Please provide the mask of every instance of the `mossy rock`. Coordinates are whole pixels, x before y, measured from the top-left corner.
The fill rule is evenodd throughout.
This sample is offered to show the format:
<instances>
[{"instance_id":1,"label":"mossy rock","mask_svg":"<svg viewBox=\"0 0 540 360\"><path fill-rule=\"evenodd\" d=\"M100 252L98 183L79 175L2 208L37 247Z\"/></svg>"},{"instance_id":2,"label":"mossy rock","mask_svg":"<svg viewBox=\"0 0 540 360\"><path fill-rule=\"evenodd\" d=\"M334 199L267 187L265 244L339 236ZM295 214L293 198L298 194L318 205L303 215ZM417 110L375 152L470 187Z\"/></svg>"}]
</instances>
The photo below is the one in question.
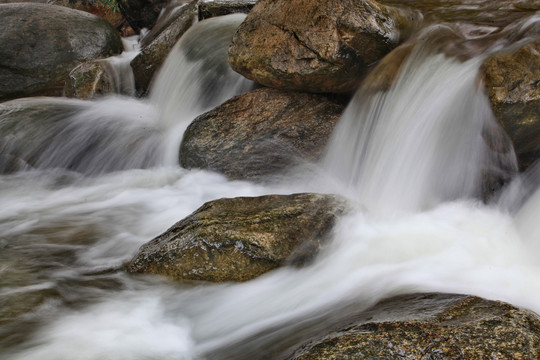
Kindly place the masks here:
<instances>
[{"instance_id":1,"label":"mossy rock","mask_svg":"<svg viewBox=\"0 0 540 360\"><path fill-rule=\"evenodd\" d=\"M116 31L106 20L88 13L59 6L53 6L41 4L20 3L18 4L0 4L0 16L2 20L0 27L0 83L0 101L16 98L40 95L53 96L62 95L65 80L72 69L81 63L118 54L124 50L120 37Z\"/></svg>"},{"instance_id":2,"label":"mossy rock","mask_svg":"<svg viewBox=\"0 0 540 360\"><path fill-rule=\"evenodd\" d=\"M220 282L249 280L286 264L302 264L314 257L325 242L336 220L348 208L344 199L333 195L307 194L294 194L292 195L270 195L258 197L244 197L212 201L205 204L191 215L177 223L157 238L142 246L127 268L129 272L157 274L180 280Z\"/></svg>"}]
</instances>

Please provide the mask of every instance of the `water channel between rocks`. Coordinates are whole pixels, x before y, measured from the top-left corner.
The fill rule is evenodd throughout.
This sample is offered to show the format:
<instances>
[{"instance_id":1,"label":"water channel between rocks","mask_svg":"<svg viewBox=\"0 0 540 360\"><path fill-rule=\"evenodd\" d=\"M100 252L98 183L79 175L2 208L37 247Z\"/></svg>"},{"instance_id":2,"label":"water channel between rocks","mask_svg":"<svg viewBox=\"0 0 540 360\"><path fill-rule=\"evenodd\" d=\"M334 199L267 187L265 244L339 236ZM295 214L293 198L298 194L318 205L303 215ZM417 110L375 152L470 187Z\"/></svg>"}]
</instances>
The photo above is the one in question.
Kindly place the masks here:
<instances>
[{"instance_id":1,"label":"water channel between rocks","mask_svg":"<svg viewBox=\"0 0 540 360\"><path fill-rule=\"evenodd\" d=\"M358 312L389 296L418 292L445 292L471 294L509 302L540 313L540 264L535 254L540 246L535 216L540 210L540 196L536 194L516 205L524 190L515 182L508 192L486 204L478 200L478 180L492 156L482 137L482 131L494 123L487 97L479 85L478 70L485 55L474 55L465 60L443 55L422 45L412 53L392 88L385 94L360 89L343 114L324 158L317 164L305 164L289 175L265 184L231 180L210 171L181 169L175 161L183 131L194 117L253 86L232 71L210 52L227 45L219 35L193 59L182 54L182 40L172 52L146 100L117 95L90 101L43 98L27 99L36 106L53 106L51 129L26 129L33 142L8 144L35 162L30 170L22 164L19 171L0 176L0 357L8 359L255 359L262 348L278 352L285 339L302 340L302 334ZM138 248L207 202L224 197L288 194L299 192L340 193L358 206L337 223L331 244L312 264L300 269L284 267L245 283L208 285L178 283L164 278L128 275L122 268ZM238 26L244 16L227 17L228 26Z\"/></svg>"}]
</instances>

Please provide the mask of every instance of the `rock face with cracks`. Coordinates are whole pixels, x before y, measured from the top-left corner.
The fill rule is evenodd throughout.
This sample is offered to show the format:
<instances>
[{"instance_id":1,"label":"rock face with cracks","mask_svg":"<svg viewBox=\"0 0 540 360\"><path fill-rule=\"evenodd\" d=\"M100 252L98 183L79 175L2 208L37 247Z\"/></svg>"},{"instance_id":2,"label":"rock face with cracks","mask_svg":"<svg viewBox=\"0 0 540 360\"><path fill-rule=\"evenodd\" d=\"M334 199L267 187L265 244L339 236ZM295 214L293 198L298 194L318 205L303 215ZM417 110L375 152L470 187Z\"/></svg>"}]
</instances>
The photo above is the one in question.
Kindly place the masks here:
<instances>
[{"instance_id":1,"label":"rock face with cracks","mask_svg":"<svg viewBox=\"0 0 540 360\"><path fill-rule=\"evenodd\" d=\"M165 275L174 279L217 282L249 280L285 264L300 264L313 258L328 236L338 216L346 210L347 206L342 198L332 195L308 194L295 194L291 195L270 195L258 197L246 197L216 200L205 204L191 215L177 223L164 233L142 247L127 267L130 272Z\"/></svg>"},{"instance_id":2,"label":"rock face with cracks","mask_svg":"<svg viewBox=\"0 0 540 360\"><path fill-rule=\"evenodd\" d=\"M370 65L379 60L410 34L420 16L415 11L382 5L370 0L260 0L250 13L235 35L229 50L229 60L233 69L248 78L266 86L283 89L324 93L340 93L354 91Z\"/></svg>"}]
</instances>

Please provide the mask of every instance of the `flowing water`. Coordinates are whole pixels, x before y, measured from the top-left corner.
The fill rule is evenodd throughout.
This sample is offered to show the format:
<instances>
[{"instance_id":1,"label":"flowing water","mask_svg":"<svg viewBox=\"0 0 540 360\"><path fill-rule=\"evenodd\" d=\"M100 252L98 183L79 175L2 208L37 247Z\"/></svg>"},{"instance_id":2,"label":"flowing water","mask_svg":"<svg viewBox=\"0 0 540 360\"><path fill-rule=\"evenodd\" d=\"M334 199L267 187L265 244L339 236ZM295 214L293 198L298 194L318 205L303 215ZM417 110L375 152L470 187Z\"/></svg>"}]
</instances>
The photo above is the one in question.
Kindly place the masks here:
<instances>
[{"instance_id":1,"label":"flowing water","mask_svg":"<svg viewBox=\"0 0 540 360\"><path fill-rule=\"evenodd\" d=\"M124 97L110 97L94 101L27 99L24 103L53 110L41 128L2 126L2 153L18 157L17 167L1 158L2 171L12 170L0 177L0 353L3 359L277 359L303 340L391 295L428 291L465 293L506 301L540 312L540 264L532 252L540 246L534 214L539 212L538 170L515 177L513 164L492 165L510 161L512 155L495 153L485 142L484 129L496 126L477 77L483 54L468 55L466 61L431 50L429 40L411 53L394 84L387 93L370 93L360 88L341 120L324 160L305 175L305 167L277 182L263 185L242 181L231 181L213 172L180 169L174 161L183 130L196 115L251 86L232 74L223 62L206 61L206 55L225 42L221 36L204 35L217 44L194 54L187 50L195 43L188 37L179 42L155 83L148 101ZM124 273L122 265L133 256L139 247L208 201L223 197L248 196L302 191L339 192L359 206L337 224L331 245L310 265L300 269L282 268L245 283L210 285L183 284L152 276L135 276ZM488 205L479 199L482 170L492 168L516 179ZM233 29L243 18L236 16L210 22L209 29L218 24ZM195 36L208 30L202 21L190 32ZM0 110L15 113L21 109L5 103ZM488 49L499 49L506 44L495 39Z\"/></svg>"}]
</instances>

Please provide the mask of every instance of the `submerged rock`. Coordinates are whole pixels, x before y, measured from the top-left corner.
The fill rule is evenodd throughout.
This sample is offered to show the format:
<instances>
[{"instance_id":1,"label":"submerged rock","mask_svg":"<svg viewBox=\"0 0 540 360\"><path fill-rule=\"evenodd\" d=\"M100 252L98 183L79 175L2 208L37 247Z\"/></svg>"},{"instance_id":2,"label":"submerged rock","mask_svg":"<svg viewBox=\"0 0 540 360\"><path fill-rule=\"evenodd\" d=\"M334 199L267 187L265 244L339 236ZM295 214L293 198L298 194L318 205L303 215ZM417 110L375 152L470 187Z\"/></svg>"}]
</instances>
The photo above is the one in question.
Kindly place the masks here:
<instances>
[{"instance_id":1,"label":"submerged rock","mask_svg":"<svg viewBox=\"0 0 540 360\"><path fill-rule=\"evenodd\" d=\"M131 62L135 79L136 87L139 93L144 94L147 90L154 75L163 63L171 50L179 39L191 26L196 18L196 10L197 0L192 0L170 9L168 15L161 21L156 26L149 34L145 36L141 42L142 50Z\"/></svg>"},{"instance_id":2,"label":"submerged rock","mask_svg":"<svg viewBox=\"0 0 540 360\"><path fill-rule=\"evenodd\" d=\"M122 53L123 48L121 39L115 30L107 21L91 14L58 6L52 6L40 4L0 4L0 16L2 20L0 27L0 101L21 97L40 95L58 96L62 94L66 77L73 68L83 62Z\"/></svg>"},{"instance_id":3,"label":"submerged rock","mask_svg":"<svg viewBox=\"0 0 540 360\"><path fill-rule=\"evenodd\" d=\"M236 97L195 119L186 130L180 149L180 165L187 168L202 168L217 171L235 179L261 179L267 176L279 173L302 161L314 161L321 155L344 108L343 104L322 95L291 92L267 88L261 88Z\"/></svg>"},{"instance_id":4,"label":"submerged rock","mask_svg":"<svg viewBox=\"0 0 540 360\"><path fill-rule=\"evenodd\" d=\"M527 168L532 162L540 157L540 41L536 41L508 54L497 55L487 60L483 65L484 79L495 116L511 138L521 169Z\"/></svg>"},{"instance_id":5,"label":"submerged rock","mask_svg":"<svg viewBox=\"0 0 540 360\"><path fill-rule=\"evenodd\" d=\"M374 1L346 0L347 1L321 0L280 0L274 1L260 0L250 13L235 35L229 51L229 60L234 70L266 86L284 89L314 92L331 92L338 93L354 91L370 65L379 60L409 35L419 18L418 12L393 7L383 6Z\"/></svg>"},{"instance_id":6,"label":"submerged rock","mask_svg":"<svg viewBox=\"0 0 540 360\"><path fill-rule=\"evenodd\" d=\"M231 281L247 281L287 263L302 263L314 257L331 230L338 216L346 210L345 200L333 195L307 194L294 194L292 195L270 195L258 197L244 197L212 201L205 204L191 215L177 223L164 233L142 247L128 266L128 272L159 274L182 280L197 280L218 282Z\"/></svg>"},{"instance_id":7,"label":"submerged rock","mask_svg":"<svg viewBox=\"0 0 540 360\"><path fill-rule=\"evenodd\" d=\"M257 0L200 0L198 8L198 16L199 20L236 13L241 13L248 14L256 3L259 1Z\"/></svg>"},{"instance_id":8,"label":"submerged rock","mask_svg":"<svg viewBox=\"0 0 540 360\"><path fill-rule=\"evenodd\" d=\"M357 359L461 359L467 360L486 359L540 359L540 319L538 315L502 302L492 301L472 296L444 294L415 294L392 298L381 302L359 316L350 325L304 345L291 356L288 360Z\"/></svg>"}]
</instances>

